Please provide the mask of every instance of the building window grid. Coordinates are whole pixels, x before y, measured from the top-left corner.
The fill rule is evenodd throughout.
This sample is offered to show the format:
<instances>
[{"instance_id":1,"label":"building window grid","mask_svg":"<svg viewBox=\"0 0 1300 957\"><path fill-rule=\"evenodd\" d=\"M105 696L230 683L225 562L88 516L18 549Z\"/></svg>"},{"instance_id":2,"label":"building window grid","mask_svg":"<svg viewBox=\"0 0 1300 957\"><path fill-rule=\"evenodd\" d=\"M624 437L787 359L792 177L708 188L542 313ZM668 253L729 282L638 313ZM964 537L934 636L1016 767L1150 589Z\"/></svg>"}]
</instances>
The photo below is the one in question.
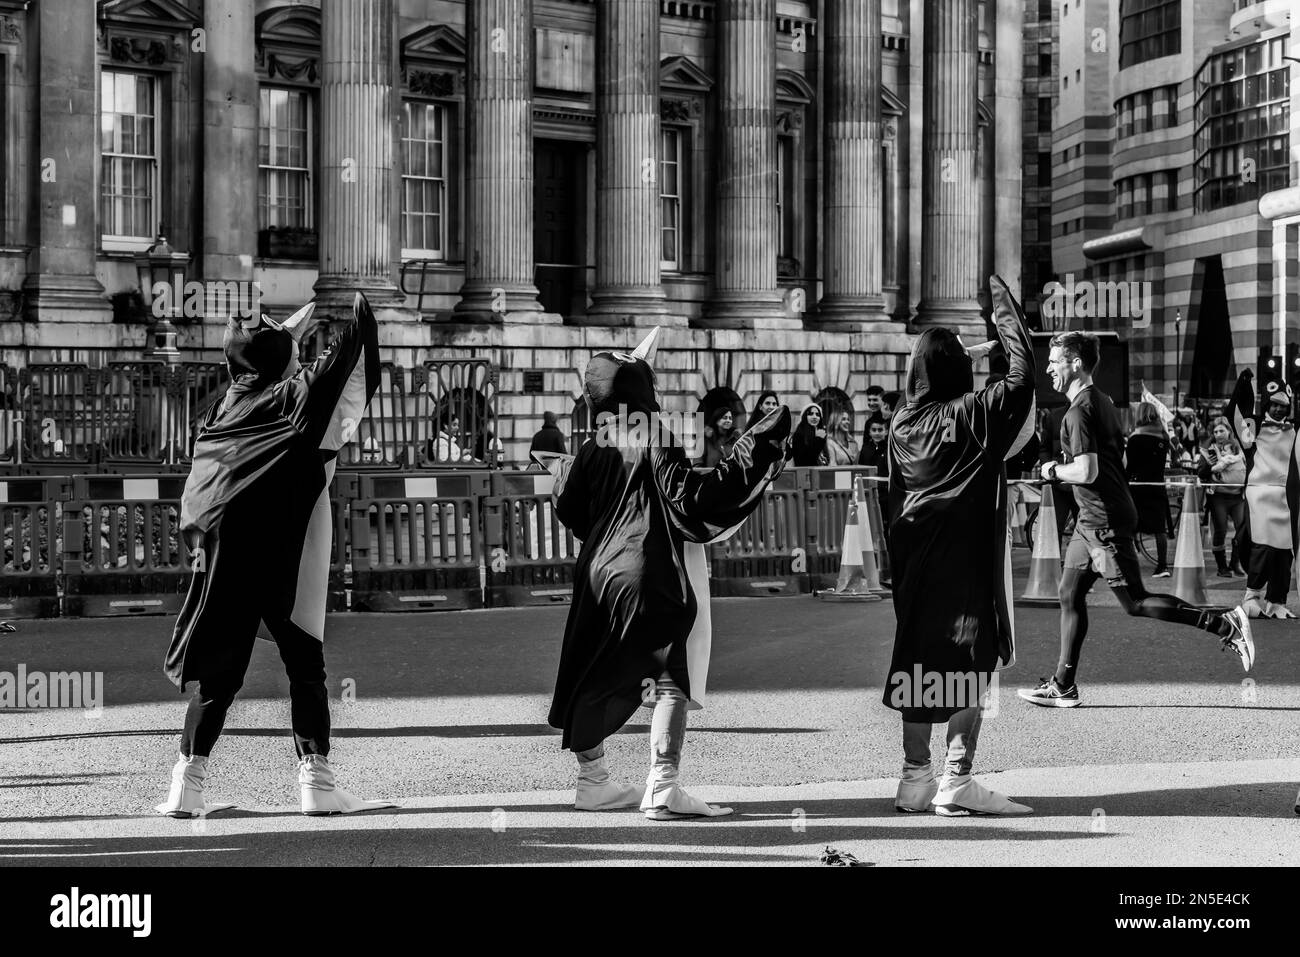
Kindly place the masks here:
<instances>
[{"instance_id":1,"label":"building window grid","mask_svg":"<svg viewBox=\"0 0 1300 957\"><path fill-rule=\"evenodd\" d=\"M1287 36L1281 36L1212 56L1197 75L1196 131L1195 138L1196 210L1207 211L1257 199L1264 193L1289 185L1288 147L1290 116L1290 71L1282 57L1287 53ZM1248 173L1247 161L1254 164Z\"/></svg>"},{"instance_id":2,"label":"building window grid","mask_svg":"<svg viewBox=\"0 0 1300 957\"><path fill-rule=\"evenodd\" d=\"M308 229L312 226L311 175L312 151L312 113L309 91L263 87L260 92L259 135L258 229L295 227Z\"/></svg>"},{"instance_id":3,"label":"building window grid","mask_svg":"<svg viewBox=\"0 0 1300 957\"><path fill-rule=\"evenodd\" d=\"M1117 137L1122 139L1138 134L1178 125L1178 88L1176 84L1138 92L1122 98L1116 102L1116 115Z\"/></svg>"},{"instance_id":4,"label":"building window grid","mask_svg":"<svg viewBox=\"0 0 1300 957\"><path fill-rule=\"evenodd\" d=\"M684 201L682 181L684 132L676 128L662 127L660 133L660 158L661 244L661 270L678 271L682 268L683 257L683 221Z\"/></svg>"},{"instance_id":5,"label":"building window grid","mask_svg":"<svg viewBox=\"0 0 1300 957\"><path fill-rule=\"evenodd\" d=\"M140 74L105 70L101 77L101 222L105 245L151 243L160 226L157 206L160 166L157 148L157 81L152 77Z\"/></svg>"},{"instance_id":6,"label":"building window grid","mask_svg":"<svg viewBox=\"0 0 1300 957\"><path fill-rule=\"evenodd\" d=\"M1115 185L1116 201L1116 218L1120 220L1177 210L1177 171L1167 170L1141 174L1118 180Z\"/></svg>"},{"instance_id":7,"label":"building window grid","mask_svg":"<svg viewBox=\"0 0 1300 957\"><path fill-rule=\"evenodd\" d=\"M1149 60L1181 53L1181 0L1122 0L1120 14L1120 68L1123 69Z\"/></svg>"},{"instance_id":8,"label":"building window grid","mask_svg":"<svg viewBox=\"0 0 1300 957\"><path fill-rule=\"evenodd\" d=\"M402 252L404 257L446 260L447 256L449 145L449 110L441 104L408 100L403 103L402 137Z\"/></svg>"},{"instance_id":9,"label":"building window grid","mask_svg":"<svg viewBox=\"0 0 1300 957\"><path fill-rule=\"evenodd\" d=\"M777 202L778 258L795 258L794 243L795 221L794 185L792 181L794 170L794 137L781 135L777 137L776 159L777 163Z\"/></svg>"}]
</instances>

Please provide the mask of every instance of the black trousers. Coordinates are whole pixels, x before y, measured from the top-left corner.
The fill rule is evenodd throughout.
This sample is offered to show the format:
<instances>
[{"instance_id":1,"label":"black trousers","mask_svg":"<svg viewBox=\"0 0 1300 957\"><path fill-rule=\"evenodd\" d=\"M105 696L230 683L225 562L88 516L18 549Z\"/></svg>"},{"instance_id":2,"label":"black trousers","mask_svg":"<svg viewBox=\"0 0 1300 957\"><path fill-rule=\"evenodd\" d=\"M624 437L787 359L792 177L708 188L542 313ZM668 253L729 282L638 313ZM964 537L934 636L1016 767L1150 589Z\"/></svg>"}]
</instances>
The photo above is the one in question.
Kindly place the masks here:
<instances>
[{"instance_id":1,"label":"black trousers","mask_svg":"<svg viewBox=\"0 0 1300 957\"><path fill-rule=\"evenodd\" d=\"M275 641L290 681L291 720L296 752L300 757L306 754L328 755L330 724L323 650L323 643L288 620L266 623ZM243 682L257 637L255 626L250 632L229 638L240 643L231 670L202 677L189 704L181 737L180 750L183 755L209 756L224 727L227 712Z\"/></svg>"},{"instance_id":2,"label":"black trousers","mask_svg":"<svg viewBox=\"0 0 1300 957\"><path fill-rule=\"evenodd\" d=\"M1292 559L1292 551L1253 543L1250 548L1247 581L1247 587L1256 590L1264 590L1266 600L1279 604L1285 603L1289 588Z\"/></svg>"}]
</instances>

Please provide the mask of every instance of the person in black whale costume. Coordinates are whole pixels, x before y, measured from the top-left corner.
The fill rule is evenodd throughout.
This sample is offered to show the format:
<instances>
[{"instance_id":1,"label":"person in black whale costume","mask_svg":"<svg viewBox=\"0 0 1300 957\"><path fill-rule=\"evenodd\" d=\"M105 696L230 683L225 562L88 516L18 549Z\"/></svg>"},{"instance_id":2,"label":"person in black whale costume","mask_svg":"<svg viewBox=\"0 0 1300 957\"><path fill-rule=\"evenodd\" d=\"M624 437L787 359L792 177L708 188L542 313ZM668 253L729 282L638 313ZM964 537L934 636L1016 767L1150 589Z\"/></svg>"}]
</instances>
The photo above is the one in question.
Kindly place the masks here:
<instances>
[{"instance_id":1,"label":"person in black whale costume","mask_svg":"<svg viewBox=\"0 0 1300 957\"><path fill-rule=\"evenodd\" d=\"M1022 312L1002 280L990 279L994 321L1011 367L1004 378L976 392L971 357L956 334L940 326L923 331L914 345L906 377L906 403L892 416L889 445L892 524L889 539L897 629L884 703L902 714L905 763L895 802L897 810L923 812L931 807L945 816L1029 814L1032 809L984 787L970 775L983 713L983 698L993 672L1014 662L1005 461L1020 450L1032 432L1035 382L1031 341ZM947 752L943 778L936 782L931 762L930 739L934 722L947 722Z\"/></svg>"},{"instance_id":2,"label":"person in black whale costume","mask_svg":"<svg viewBox=\"0 0 1300 957\"><path fill-rule=\"evenodd\" d=\"M730 814L730 809L711 806L679 786L678 771L688 708L703 707L711 633L705 543L727 537L756 507L765 489L784 465L791 414L782 406L763 418L738 439L729 454L712 469L692 468L678 439L659 424L652 360L657 329L631 354L602 352L591 359L583 374L585 395L599 427L557 479L554 491L557 517L583 542L576 564L573 600L567 621L549 723L563 731L562 747L575 752L580 767L574 806L581 810L605 810L638 806L653 820ZM619 730L642 705L654 707L651 734L652 767L644 789L613 782L605 763L604 740Z\"/></svg>"},{"instance_id":3,"label":"person in black whale costume","mask_svg":"<svg viewBox=\"0 0 1300 957\"><path fill-rule=\"evenodd\" d=\"M351 439L380 380L376 321L363 295L356 295L353 318L311 366L299 367L297 343L307 330L313 307L307 306L281 325L266 317L229 320L223 343L233 384L200 429L182 501L181 528L190 556L193 577L165 660L165 674L183 691L188 681L199 684L188 707L168 800L157 809L167 816L187 818L220 809L205 803L203 792L209 756L248 667L261 621L268 627L290 679L291 718L298 765L303 814L343 813L392 805L359 800L336 785L328 760L330 720L325 681L323 638L332 525L328 491L339 450Z\"/></svg>"}]
</instances>

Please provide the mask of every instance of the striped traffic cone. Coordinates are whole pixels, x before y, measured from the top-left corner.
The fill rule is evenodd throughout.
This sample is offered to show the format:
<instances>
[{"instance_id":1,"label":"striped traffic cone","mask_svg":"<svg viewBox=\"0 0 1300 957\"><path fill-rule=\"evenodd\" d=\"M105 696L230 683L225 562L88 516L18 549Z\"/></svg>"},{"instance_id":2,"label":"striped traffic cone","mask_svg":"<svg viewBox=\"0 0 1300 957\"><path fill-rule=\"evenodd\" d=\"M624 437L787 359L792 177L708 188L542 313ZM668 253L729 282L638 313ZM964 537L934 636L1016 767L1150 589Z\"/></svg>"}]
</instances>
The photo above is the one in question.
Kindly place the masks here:
<instances>
[{"instance_id":1,"label":"striped traffic cone","mask_svg":"<svg viewBox=\"0 0 1300 957\"><path fill-rule=\"evenodd\" d=\"M870 528L863 504L860 476L855 481L845 529L841 554L841 566L836 588L817 593L817 597L827 600L840 601L881 601L880 584L870 532Z\"/></svg>"},{"instance_id":2,"label":"striped traffic cone","mask_svg":"<svg viewBox=\"0 0 1300 957\"><path fill-rule=\"evenodd\" d=\"M1028 582L1025 591L1015 603L1033 606L1057 605L1059 601L1058 591L1061 574L1060 539L1052 486L1044 483L1041 490L1041 498L1037 518Z\"/></svg>"},{"instance_id":3,"label":"striped traffic cone","mask_svg":"<svg viewBox=\"0 0 1300 957\"><path fill-rule=\"evenodd\" d=\"M1194 479L1186 486L1182 511L1180 517L1173 573L1174 595L1194 605L1205 606L1210 604L1206 592L1206 583L1199 516L1199 479Z\"/></svg>"}]
</instances>

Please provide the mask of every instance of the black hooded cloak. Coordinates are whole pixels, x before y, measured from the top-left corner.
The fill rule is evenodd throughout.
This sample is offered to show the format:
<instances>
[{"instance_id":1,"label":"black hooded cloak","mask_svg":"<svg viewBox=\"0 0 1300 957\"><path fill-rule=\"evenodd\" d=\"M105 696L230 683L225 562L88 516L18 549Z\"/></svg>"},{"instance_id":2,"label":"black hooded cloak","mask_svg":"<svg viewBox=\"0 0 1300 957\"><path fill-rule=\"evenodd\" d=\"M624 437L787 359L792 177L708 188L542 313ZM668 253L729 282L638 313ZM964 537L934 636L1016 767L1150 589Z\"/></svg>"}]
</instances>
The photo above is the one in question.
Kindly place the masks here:
<instances>
[{"instance_id":1,"label":"black hooded cloak","mask_svg":"<svg viewBox=\"0 0 1300 957\"><path fill-rule=\"evenodd\" d=\"M549 724L563 730L562 747L576 751L592 749L624 725L642 703L645 688L667 672L697 706L702 706L709 636L707 575L702 544L727 536L756 508L762 494L783 465L791 417L782 406L746 433L754 437L751 465L744 464L742 440L714 469L692 468L676 436L657 426L653 370L643 359L628 354L604 353L591 358L583 383L594 418L609 414L598 434L581 445L569 470L555 484L555 513L583 544L576 562L574 593L566 627ZM705 668L698 667L702 650Z\"/></svg>"},{"instance_id":2,"label":"black hooded cloak","mask_svg":"<svg viewBox=\"0 0 1300 957\"><path fill-rule=\"evenodd\" d=\"M919 674L985 674L1014 661L1014 638L1008 589L1010 582L1004 461L1027 437L1026 426L1031 428L1035 383L1031 339L1021 309L1000 279L991 279L994 323L1011 365L1005 378L979 391L974 391L971 361L954 335L946 329L927 330L917 341L908 367L905 404L892 416L889 443L891 524L888 539L897 627L889 678L885 683L884 704L902 712L905 720L939 722L975 702L944 701L936 707L917 707L915 698L897 698L899 685Z\"/></svg>"},{"instance_id":3,"label":"black hooded cloak","mask_svg":"<svg viewBox=\"0 0 1300 957\"><path fill-rule=\"evenodd\" d=\"M292 377L280 380L296 344L287 331L261 323L251 331L232 318L227 328L225 350L233 383L200 430L182 500L181 529L190 551L193 574L165 662L165 673L178 686L232 668L232 651L260 620L272 625L289 622L322 641L331 538L329 491L338 452L355 431L381 378L376 322L367 301L358 293L353 318L319 358Z\"/></svg>"}]
</instances>

